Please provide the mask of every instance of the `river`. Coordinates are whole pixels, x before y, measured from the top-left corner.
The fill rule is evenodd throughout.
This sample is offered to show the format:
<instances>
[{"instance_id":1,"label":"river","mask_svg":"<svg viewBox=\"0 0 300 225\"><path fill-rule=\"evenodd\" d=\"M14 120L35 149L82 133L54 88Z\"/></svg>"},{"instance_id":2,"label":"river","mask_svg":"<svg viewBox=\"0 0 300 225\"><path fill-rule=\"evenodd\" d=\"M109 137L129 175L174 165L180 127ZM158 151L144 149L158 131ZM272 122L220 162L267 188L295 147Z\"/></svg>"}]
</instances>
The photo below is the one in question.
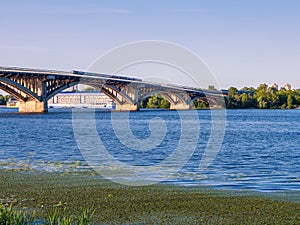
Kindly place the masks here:
<instances>
[{"instance_id":1,"label":"river","mask_svg":"<svg viewBox=\"0 0 300 225\"><path fill-rule=\"evenodd\" d=\"M200 122L200 133L196 148L190 159L178 173L165 182L181 185L206 186L220 189L249 190L264 192L271 192L300 190L300 110L227 110L225 136L220 150L208 168L200 170L199 164L209 140L211 128L211 112L207 110L196 111ZM72 123L72 109L52 109L46 114L18 114L15 109L0 108L0 169L13 169L29 171L76 171L85 170L89 168L77 145L74 135ZM150 151L135 151L117 139L111 121L111 112L96 110L95 115L95 124L103 144L114 157L123 162L134 166L139 165L147 166L157 164L169 156L179 143L181 118L178 112L165 110L148 110L129 113L129 125L135 138L144 139L150 136L149 121L154 118L159 118L165 121L166 134L157 147Z\"/></svg>"}]
</instances>

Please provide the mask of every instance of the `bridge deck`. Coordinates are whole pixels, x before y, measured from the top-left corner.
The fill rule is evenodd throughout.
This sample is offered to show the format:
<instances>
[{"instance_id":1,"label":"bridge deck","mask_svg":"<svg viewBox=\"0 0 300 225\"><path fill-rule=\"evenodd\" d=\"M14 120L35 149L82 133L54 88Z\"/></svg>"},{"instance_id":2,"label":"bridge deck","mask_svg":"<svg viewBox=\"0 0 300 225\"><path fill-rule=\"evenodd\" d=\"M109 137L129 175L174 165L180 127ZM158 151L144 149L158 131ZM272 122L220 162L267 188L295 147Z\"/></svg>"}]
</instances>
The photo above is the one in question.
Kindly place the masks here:
<instances>
[{"instance_id":1,"label":"bridge deck","mask_svg":"<svg viewBox=\"0 0 300 225\"><path fill-rule=\"evenodd\" d=\"M94 80L96 83L98 79L116 82L114 81L118 81L128 83L135 83L148 85L157 86L169 89L191 92L201 93L205 92L205 94L214 95L220 95L220 91L216 90L211 90L181 85L170 84L154 82L144 81L142 79L125 76L117 75L111 75L99 73L87 72L73 70L69 72L64 71L41 69L20 68L18 67L0 67L0 75L11 74L28 75L47 76L51 75L77 77L86 79L90 81ZM221 90L222 94L227 94L227 90Z\"/></svg>"}]
</instances>

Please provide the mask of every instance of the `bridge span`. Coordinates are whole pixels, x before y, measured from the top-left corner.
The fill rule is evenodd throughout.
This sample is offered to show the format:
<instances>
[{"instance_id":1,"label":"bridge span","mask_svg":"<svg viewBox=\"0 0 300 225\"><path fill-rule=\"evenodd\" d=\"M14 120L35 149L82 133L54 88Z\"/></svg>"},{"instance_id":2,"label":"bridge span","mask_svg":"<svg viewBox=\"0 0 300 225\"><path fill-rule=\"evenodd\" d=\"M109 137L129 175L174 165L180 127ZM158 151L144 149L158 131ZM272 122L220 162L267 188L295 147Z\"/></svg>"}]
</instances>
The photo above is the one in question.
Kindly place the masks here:
<instances>
[{"instance_id":1,"label":"bridge span","mask_svg":"<svg viewBox=\"0 0 300 225\"><path fill-rule=\"evenodd\" d=\"M220 97L228 94L226 90L221 91L204 89L192 87L143 81L142 79L122 76L76 71L74 70L69 72L52 70L29 69L25 68L7 67L0 67L0 88L20 101L19 113L39 113L48 111L48 100L64 90L78 84L83 84L91 86L101 91L112 99L116 104L116 110L123 111L132 111L139 110L140 101L154 94L159 94L166 98L170 103L170 109L177 110L187 110L192 109L194 101L200 98L210 103L214 102L224 107Z\"/></svg>"}]
</instances>

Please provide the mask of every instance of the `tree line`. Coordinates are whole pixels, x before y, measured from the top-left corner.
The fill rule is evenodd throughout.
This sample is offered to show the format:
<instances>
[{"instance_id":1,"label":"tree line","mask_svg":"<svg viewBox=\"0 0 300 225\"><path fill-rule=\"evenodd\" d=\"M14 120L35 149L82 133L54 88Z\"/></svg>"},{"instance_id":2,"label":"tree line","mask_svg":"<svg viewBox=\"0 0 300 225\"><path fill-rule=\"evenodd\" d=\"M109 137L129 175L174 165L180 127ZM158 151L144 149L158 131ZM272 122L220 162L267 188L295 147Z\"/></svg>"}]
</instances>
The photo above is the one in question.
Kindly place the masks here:
<instances>
[{"instance_id":1,"label":"tree line","mask_svg":"<svg viewBox=\"0 0 300 225\"><path fill-rule=\"evenodd\" d=\"M225 98L225 102L226 108L231 109L245 109L249 108L268 109L289 109L298 108L300 105L300 89L294 90L288 90L284 88L278 90L274 87L269 87L265 84L261 84L258 88L249 87L245 87L240 90L234 87L230 87L228 90L228 94ZM169 108L170 104L164 97L157 94L143 100L140 106L142 108ZM203 99L199 99L194 101L194 107L197 109L202 109L209 108L209 105L207 101L203 101ZM210 85L209 89L212 90L215 88Z\"/></svg>"},{"instance_id":2,"label":"tree line","mask_svg":"<svg viewBox=\"0 0 300 225\"><path fill-rule=\"evenodd\" d=\"M0 95L0 105L6 105L6 102L12 97L9 95L5 95L7 96Z\"/></svg>"},{"instance_id":3,"label":"tree line","mask_svg":"<svg viewBox=\"0 0 300 225\"><path fill-rule=\"evenodd\" d=\"M284 88L278 90L274 87L269 87L265 84L261 84L258 88L252 88L244 87L241 91L248 91L245 93L239 92L237 88L233 87L229 88L228 95L225 99L226 107L230 109L244 109L248 108L271 109L289 109L298 108L300 104L300 89L296 90L288 90Z\"/></svg>"},{"instance_id":4,"label":"tree line","mask_svg":"<svg viewBox=\"0 0 300 225\"><path fill-rule=\"evenodd\" d=\"M294 90L288 90L284 88L278 90L274 87L269 87L265 84L261 84L258 88L249 87L245 87L240 90L234 87L230 87L228 90L228 94L225 99L226 108L231 109L245 109L249 108L270 109L289 109L298 108L300 105L300 89ZM141 101L140 106L142 108L170 108L170 104L162 95L156 94ZM196 109L202 109L209 108L209 103L201 99L199 99L193 102ZM0 105L5 105L6 103L11 97L10 95L5 95L7 96L0 95ZM215 87L209 87L209 89L213 89Z\"/></svg>"}]
</instances>

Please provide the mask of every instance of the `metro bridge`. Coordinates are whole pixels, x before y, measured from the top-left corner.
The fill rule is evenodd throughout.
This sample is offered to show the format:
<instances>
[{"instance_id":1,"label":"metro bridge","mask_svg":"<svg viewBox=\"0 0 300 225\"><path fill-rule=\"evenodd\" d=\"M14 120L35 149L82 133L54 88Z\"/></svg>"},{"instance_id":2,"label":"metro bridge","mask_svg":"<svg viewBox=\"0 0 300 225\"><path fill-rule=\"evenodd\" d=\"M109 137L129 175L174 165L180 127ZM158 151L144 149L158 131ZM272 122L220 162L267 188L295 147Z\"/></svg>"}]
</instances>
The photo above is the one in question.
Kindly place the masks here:
<instances>
[{"instance_id":1,"label":"metro bridge","mask_svg":"<svg viewBox=\"0 0 300 225\"><path fill-rule=\"evenodd\" d=\"M224 107L223 96L228 94L227 90L218 91L178 85L159 83L144 81L142 79L115 75L111 75L78 71L73 70L69 72L62 71L34 69L10 67L0 67L0 88L20 101L19 113L39 113L48 111L48 100L64 90L78 84L88 85L99 90L111 98L116 104L116 110L123 111L134 111L139 110L139 105L142 100L155 94L159 94L167 99L170 103L170 110L188 110L193 108L193 102L198 99Z\"/></svg>"}]
</instances>

